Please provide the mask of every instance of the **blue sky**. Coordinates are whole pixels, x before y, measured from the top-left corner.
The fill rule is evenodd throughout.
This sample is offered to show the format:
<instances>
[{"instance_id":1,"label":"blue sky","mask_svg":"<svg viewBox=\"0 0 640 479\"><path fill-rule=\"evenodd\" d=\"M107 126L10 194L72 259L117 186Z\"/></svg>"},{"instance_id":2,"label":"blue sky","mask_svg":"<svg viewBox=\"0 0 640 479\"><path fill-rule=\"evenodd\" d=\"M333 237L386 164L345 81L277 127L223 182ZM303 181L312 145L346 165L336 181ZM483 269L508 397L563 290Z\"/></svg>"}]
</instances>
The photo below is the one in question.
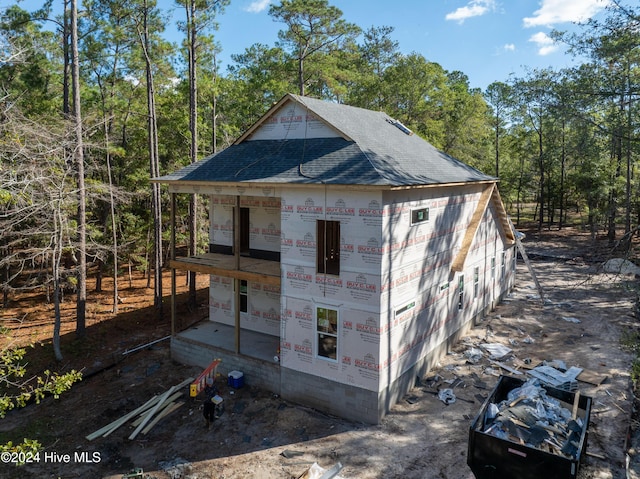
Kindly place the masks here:
<instances>
[{"instance_id":1,"label":"blue sky","mask_svg":"<svg viewBox=\"0 0 640 479\"><path fill-rule=\"evenodd\" d=\"M329 0L330 4L342 9L344 19L357 25L365 30L372 26L394 26L393 38L399 42L400 51L404 53L418 52L430 61L436 62L449 71L459 70L468 75L471 87L486 88L492 81L506 81L510 74L523 75L526 67L535 68L553 67L560 68L571 65L573 61L561 45L554 45L547 35L552 29L565 30L576 29L572 22L583 21L602 13L609 0L406 0L400 1L380 0ZM232 0L224 14L219 17L219 29L216 36L223 50L220 58L222 65L228 64L231 54L243 52L246 47L258 42L273 45L277 39L277 32L285 26L276 22L268 15L269 0Z\"/></svg>"},{"instance_id":2,"label":"blue sky","mask_svg":"<svg viewBox=\"0 0 640 479\"><path fill-rule=\"evenodd\" d=\"M602 16L604 8L612 0L329 0L330 4L342 9L344 19L357 25L365 30L372 26L390 26L395 29L392 35L402 53L420 52L428 61L438 62L446 71L460 70L468 76L471 87L484 89L494 81L507 81L511 74L524 75L526 68L561 68L573 65L574 59L565 53L563 45L554 45L548 35L552 29L575 30L574 22L583 21L595 16ZM223 73L231 60L231 55L244 52L246 48L255 43L274 44L277 40L277 32L286 26L271 19L268 13L270 2L279 0L232 0L218 20L219 30L214 34L222 49L219 60ZM161 9L172 14L174 19L181 20L185 17L183 11L173 0L157 0ZM42 4L44 0L25 0L20 2L23 9L32 10ZM170 40L178 42L183 36L174 28L169 28L167 34ZM0 8L16 2L9 0L0 0ZM54 0L55 5L62 5L62 0ZM82 0L78 0L81 9Z\"/></svg>"}]
</instances>

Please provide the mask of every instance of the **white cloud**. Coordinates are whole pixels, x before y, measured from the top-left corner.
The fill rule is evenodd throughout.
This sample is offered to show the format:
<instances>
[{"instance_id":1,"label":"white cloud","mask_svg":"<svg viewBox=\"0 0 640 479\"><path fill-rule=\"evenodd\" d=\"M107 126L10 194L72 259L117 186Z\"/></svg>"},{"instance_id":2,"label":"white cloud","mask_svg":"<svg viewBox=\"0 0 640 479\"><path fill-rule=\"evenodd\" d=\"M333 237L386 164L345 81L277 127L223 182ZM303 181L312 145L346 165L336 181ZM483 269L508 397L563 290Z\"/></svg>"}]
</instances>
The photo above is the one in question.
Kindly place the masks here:
<instances>
[{"instance_id":1,"label":"white cloud","mask_svg":"<svg viewBox=\"0 0 640 479\"><path fill-rule=\"evenodd\" d=\"M538 55L544 56L552 53L556 51L559 47L554 41L553 39L549 37L546 33L542 32L538 32L530 37L528 41L535 43L538 48Z\"/></svg>"},{"instance_id":2,"label":"white cloud","mask_svg":"<svg viewBox=\"0 0 640 479\"><path fill-rule=\"evenodd\" d=\"M471 0L466 6L458 8L454 12L448 13L445 17L446 20L451 20L456 21L461 24L467 19L472 17L484 15L490 11L495 10L496 6L495 0Z\"/></svg>"},{"instance_id":3,"label":"white cloud","mask_svg":"<svg viewBox=\"0 0 640 479\"><path fill-rule=\"evenodd\" d=\"M270 0L255 0L247 7L244 10L251 13L259 13L263 11L269 6L270 2Z\"/></svg>"},{"instance_id":4,"label":"white cloud","mask_svg":"<svg viewBox=\"0 0 640 479\"><path fill-rule=\"evenodd\" d=\"M507 51L515 51L516 48L514 44L512 43L508 44L505 44L503 47L504 50Z\"/></svg>"},{"instance_id":5,"label":"white cloud","mask_svg":"<svg viewBox=\"0 0 640 479\"><path fill-rule=\"evenodd\" d=\"M610 2L610 0L542 0L540 8L534 12L533 16L524 18L523 21L524 27L547 26L552 26L560 23L585 21L593 16L606 7Z\"/></svg>"}]
</instances>

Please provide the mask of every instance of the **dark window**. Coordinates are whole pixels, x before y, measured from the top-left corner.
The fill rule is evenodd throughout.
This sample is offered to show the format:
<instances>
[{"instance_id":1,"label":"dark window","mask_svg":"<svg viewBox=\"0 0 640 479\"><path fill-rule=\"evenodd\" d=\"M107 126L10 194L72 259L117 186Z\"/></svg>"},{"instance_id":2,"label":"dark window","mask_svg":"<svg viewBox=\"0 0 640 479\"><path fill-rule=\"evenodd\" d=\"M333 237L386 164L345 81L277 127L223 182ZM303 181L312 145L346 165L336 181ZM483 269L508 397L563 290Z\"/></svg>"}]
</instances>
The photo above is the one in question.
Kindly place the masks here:
<instances>
[{"instance_id":1,"label":"dark window","mask_svg":"<svg viewBox=\"0 0 640 479\"><path fill-rule=\"evenodd\" d=\"M464 275L459 276L458 289L458 310L462 310L464 307Z\"/></svg>"},{"instance_id":2,"label":"dark window","mask_svg":"<svg viewBox=\"0 0 640 479\"><path fill-rule=\"evenodd\" d=\"M473 285L474 291L474 298L477 298L479 294L479 267L475 267L474 270L474 277L473 281L474 281Z\"/></svg>"},{"instance_id":3,"label":"dark window","mask_svg":"<svg viewBox=\"0 0 640 479\"><path fill-rule=\"evenodd\" d=\"M248 312L248 284L246 280L240 280L240 311L244 313Z\"/></svg>"},{"instance_id":4,"label":"dark window","mask_svg":"<svg viewBox=\"0 0 640 479\"><path fill-rule=\"evenodd\" d=\"M335 275L340 275L340 222L336 221L317 220L317 272Z\"/></svg>"},{"instance_id":5,"label":"dark window","mask_svg":"<svg viewBox=\"0 0 640 479\"><path fill-rule=\"evenodd\" d=\"M411 211L411 224L413 225L418 223L425 222L429 220L429 209L427 208L423 208L419 209L416 209Z\"/></svg>"},{"instance_id":6,"label":"dark window","mask_svg":"<svg viewBox=\"0 0 640 479\"><path fill-rule=\"evenodd\" d=\"M240 208L240 255L249 255L250 251L250 208Z\"/></svg>"}]
</instances>

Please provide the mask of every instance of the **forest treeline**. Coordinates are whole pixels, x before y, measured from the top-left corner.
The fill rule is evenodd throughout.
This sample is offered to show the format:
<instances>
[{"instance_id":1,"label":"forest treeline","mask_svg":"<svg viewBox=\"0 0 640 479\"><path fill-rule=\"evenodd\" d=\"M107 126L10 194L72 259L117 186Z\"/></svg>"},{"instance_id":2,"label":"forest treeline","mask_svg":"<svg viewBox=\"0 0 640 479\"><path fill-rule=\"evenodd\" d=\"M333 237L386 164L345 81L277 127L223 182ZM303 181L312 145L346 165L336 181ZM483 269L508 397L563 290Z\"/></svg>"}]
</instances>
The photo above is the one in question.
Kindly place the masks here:
<instances>
[{"instance_id":1,"label":"forest treeline","mask_svg":"<svg viewBox=\"0 0 640 479\"><path fill-rule=\"evenodd\" d=\"M222 72L217 57L226 46L216 41L216 25L223 23L229 0L177 0L164 8L153 0L58 0L55 11L51 0L36 11L25 11L18 3L3 10L0 22L0 87L0 273L5 305L15 290L47 287L57 305L64 290L78 291L78 335L83 336L87 263L98 277L126 272L127 266L144 269L154 284L158 309L162 307L162 284L158 274L169 250L162 224L168 222L169 196L149 180L227 147L286 93L292 92L388 113L439 149L500 179L500 192L516 225L522 218L523 205L534 205L534 218L539 228L561 228L575 221L623 246L636 230L640 217L638 172L640 145L640 9L614 0L602 18L585 23L573 34L554 32L553 37L579 60L575 68L531 70L519 77L497 79L484 91L471 87L464 71L448 71L418 53L402 53L391 26L362 27L347 21L327 0L283 0L270 6L269 15L282 26L275 44L256 43L237 55ZM206 212L197 199L184 198L177 203L179 240L193 252L207 244ZM183 37L179 43L169 43L162 34L168 26L168 8L183 14L178 28ZM113 305L116 312L119 293L115 287Z\"/></svg>"}]
</instances>

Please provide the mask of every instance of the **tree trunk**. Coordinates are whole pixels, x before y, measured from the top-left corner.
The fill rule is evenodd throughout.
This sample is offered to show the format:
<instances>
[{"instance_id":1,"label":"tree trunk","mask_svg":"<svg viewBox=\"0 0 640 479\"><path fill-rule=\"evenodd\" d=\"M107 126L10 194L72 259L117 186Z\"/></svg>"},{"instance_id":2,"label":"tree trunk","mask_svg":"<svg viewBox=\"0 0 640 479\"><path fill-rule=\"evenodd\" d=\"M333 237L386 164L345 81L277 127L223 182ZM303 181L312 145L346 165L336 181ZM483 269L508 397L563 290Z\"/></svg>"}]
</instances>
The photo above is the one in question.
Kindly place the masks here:
<instances>
[{"instance_id":1,"label":"tree trunk","mask_svg":"<svg viewBox=\"0 0 640 479\"><path fill-rule=\"evenodd\" d=\"M143 16L143 31L139 33L145 60L147 87L148 133L149 165L151 178L160 177L158 142L157 119L155 103L155 93L153 71L149 48L150 44L148 25L148 2L145 0ZM159 183L152 183L152 208L154 239L154 256L153 260L154 282L154 304L159 313L160 320L163 316L162 262L162 252L161 195Z\"/></svg>"},{"instance_id":2,"label":"tree trunk","mask_svg":"<svg viewBox=\"0 0 640 479\"><path fill-rule=\"evenodd\" d=\"M103 271L104 263L101 259L97 259L96 277L95 292L102 292L102 287Z\"/></svg>"},{"instance_id":3,"label":"tree trunk","mask_svg":"<svg viewBox=\"0 0 640 479\"><path fill-rule=\"evenodd\" d=\"M107 168L107 172L109 180L110 210L112 233L112 244L113 266L113 279L114 283L113 288L113 297L112 310L114 314L118 313L118 247L117 230L114 199L113 186L111 167L111 155L107 152L106 160Z\"/></svg>"},{"instance_id":4,"label":"tree trunk","mask_svg":"<svg viewBox=\"0 0 640 479\"><path fill-rule=\"evenodd\" d=\"M52 340L55 357L57 361L62 361L63 357L60 344L61 316L60 301L61 303L60 292L60 260L62 253L62 221L59 210L60 206L58 201L54 213L54 244L52 254L53 297L54 303L54 327Z\"/></svg>"},{"instance_id":5,"label":"tree trunk","mask_svg":"<svg viewBox=\"0 0 640 479\"><path fill-rule=\"evenodd\" d=\"M565 191L566 159L566 141L565 137L566 127L564 117L562 121L561 146L561 170L560 177L559 200L560 204L559 205L560 209L559 214L559 229L561 230L564 226L566 212L565 205Z\"/></svg>"},{"instance_id":6,"label":"tree trunk","mask_svg":"<svg viewBox=\"0 0 640 479\"><path fill-rule=\"evenodd\" d=\"M63 112L66 117L70 114L70 103L69 82L70 56L69 45L70 41L69 8L69 0L64 0L63 27L63 36L62 40L63 44L63 62L64 60L63 69Z\"/></svg>"},{"instance_id":7,"label":"tree trunk","mask_svg":"<svg viewBox=\"0 0 640 479\"><path fill-rule=\"evenodd\" d=\"M191 137L190 159L191 163L196 163L198 156L198 143L197 110L198 106L197 95L197 9L195 0L190 0L186 6L187 12L187 24L189 51L190 116L189 122ZM190 198L189 207L189 231L190 235L189 251L189 255L193 256L197 254L197 197L194 193ZM193 309L196 305L196 273L190 270L189 275L189 288L188 303Z\"/></svg>"},{"instance_id":8,"label":"tree trunk","mask_svg":"<svg viewBox=\"0 0 640 479\"><path fill-rule=\"evenodd\" d=\"M78 266L76 335L81 338L86 335L86 244L86 200L84 162L84 153L81 108L78 41L77 18L78 13L77 6L77 0L71 0L71 32L72 66L73 111L75 130L75 161L77 169L78 209Z\"/></svg>"}]
</instances>

